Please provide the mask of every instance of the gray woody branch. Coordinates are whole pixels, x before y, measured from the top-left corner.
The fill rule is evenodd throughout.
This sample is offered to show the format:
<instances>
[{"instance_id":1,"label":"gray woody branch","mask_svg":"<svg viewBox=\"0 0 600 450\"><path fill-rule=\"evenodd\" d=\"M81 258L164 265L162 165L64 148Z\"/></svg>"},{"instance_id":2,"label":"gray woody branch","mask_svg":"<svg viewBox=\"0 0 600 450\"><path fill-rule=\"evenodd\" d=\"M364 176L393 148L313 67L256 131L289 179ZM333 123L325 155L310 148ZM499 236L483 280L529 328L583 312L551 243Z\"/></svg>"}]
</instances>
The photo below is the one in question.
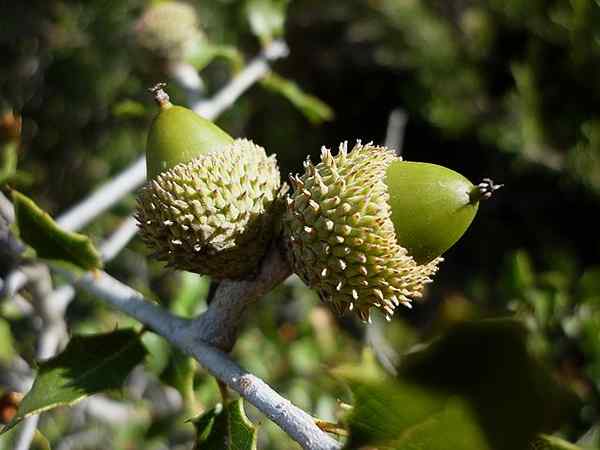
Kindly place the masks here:
<instances>
[{"instance_id":1,"label":"gray woody branch","mask_svg":"<svg viewBox=\"0 0 600 450\"><path fill-rule=\"evenodd\" d=\"M74 284L97 296L117 309L138 320L166 339L173 345L193 357L212 374L238 393L257 408L306 450L335 450L341 448L341 444L318 428L310 415L287 400L259 378L241 368L213 344L226 350L233 344L242 313L247 304L265 293L289 275L289 268L274 245L266 257L259 275L255 281L227 282L217 293L208 310L196 319L184 319L173 315L159 306L143 298L142 294L123 284L104 272L89 273L78 279L73 274L65 273Z\"/></svg>"}]
</instances>

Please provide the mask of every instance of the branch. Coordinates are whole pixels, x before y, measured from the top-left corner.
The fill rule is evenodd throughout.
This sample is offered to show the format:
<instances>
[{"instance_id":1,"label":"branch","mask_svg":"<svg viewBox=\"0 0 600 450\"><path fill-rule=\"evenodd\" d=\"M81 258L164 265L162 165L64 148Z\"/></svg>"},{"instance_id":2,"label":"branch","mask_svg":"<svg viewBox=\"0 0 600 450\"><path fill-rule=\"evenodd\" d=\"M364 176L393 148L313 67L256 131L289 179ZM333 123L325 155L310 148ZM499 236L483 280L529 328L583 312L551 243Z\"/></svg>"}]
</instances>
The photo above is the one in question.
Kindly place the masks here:
<instances>
[{"instance_id":1,"label":"branch","mask_svg":"<svg viewBox=\"0 0 600 450\"><path fill-rule=\"evenodd\" d=\"M241 320L246 307L252 302L259 299L287 278L292 273L290 268L281 253L275 240L260 266L260 273L251 281L225 281L220 284L207 311L192 321L191 330L192 338L199 339L216 347L223 351L228 352L232 349L237 337Z\"/></svg>"},{"instance_id":2,"label":"branch","mask_svg":"<svg viewBox=\"0 0 600 450\"><path fill-rule=\"evenodd\" d=\"M340 443L323 432L316 426L312 417L280 395L258 377L249 373L230 360L225 353L206 343L203 338L203 334L208 332L198 326L203 320L204 315L194 320L184 319L174 316L159 306L143 298L142 294L123 284L104 272L89 273L78 279L73 274L65 273L76 285L97 296L117 309L133 317L151 328L166 339L173 345L193 357L212 374L238 393L279 426L305 449L316 450L332 450L341 448ZM243 295L243 303L259 294L269 284L262 278L267 269L259 277L258 287L254 288L250 282L241 282L230 288L234 293L244 285L250 288L250 292ZM214 308L225 312L223 292L219 305ZM277 258L271 254L265 265L270 266ZM237 307L233 307L234 312L230 317L240 317ZM230 298L230 302L239 303L240 299Z\"/></svg>"}]
</instances>

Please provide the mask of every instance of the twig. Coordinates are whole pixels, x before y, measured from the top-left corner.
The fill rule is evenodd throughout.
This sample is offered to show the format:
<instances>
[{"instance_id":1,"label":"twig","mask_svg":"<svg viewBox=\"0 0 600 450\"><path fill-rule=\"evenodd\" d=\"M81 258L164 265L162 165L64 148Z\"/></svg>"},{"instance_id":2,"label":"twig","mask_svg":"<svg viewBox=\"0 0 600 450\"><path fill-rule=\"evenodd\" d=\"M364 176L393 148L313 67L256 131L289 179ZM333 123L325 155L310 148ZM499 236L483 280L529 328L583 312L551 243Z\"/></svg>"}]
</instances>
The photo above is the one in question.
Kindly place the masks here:
<instances>
[{"instance_id":1,"label":"twig","mask_svg":"<svg viewBox=\"0 0 600 450\"><path fill-rule=\"evenodd\" d=\"M284 280L291 274L291 270L279 250L275 241L262 262L259 274L253 280L243 281L229 281L221 282L207 311L191 322L190 331L194 338L199 338L223 351L229 352L236 341L242 317L245 310L250 303L260 298Z\"/></svg>"},{"instance_id":2,"label":"twig","mask_svg":"<svg viewBox=\"0 0 600 450\"><path fill-rule=\"evenodd\" d=\"M388 148L395 150L398 157L402 155L406 124L408 120L408 116L406 112L400 108L392 110L388 119L388 123L386 132L385 145Z\"/></svg>"},{"instance_id":3,"label":"twig","mask_svg":"<svg viewBox=\"0 0 600 450\"><path fill-rule=\"evenodd\" d=\"M40 332L36 354L37 359L41 360L50 358L55 354L59 347L61 341L66 335L66 325L64 321L64 314L66 306L58 303L54 303L50 301L50 295L52 291L52 283L48 267L42 264L37 264L28 269L27 273L28 277L32 282L32 294L34 302L34 307L36 312L42 320L42 328ZM25 419L21 429L15 441L14 450L28 450L35 435L39 419L39 415L34 415Z\"/></svg>"},{"instance_id":4,"label":"twig","mask_svg":"<svg viewBox=\"0 0 600 450\"><path fill-rule=\"evenodd\" d=\"M202 329L197 327L198 319L191 321L174 316L159 306L143 298L142 294L123 284L104 272L93 274L89 273L78 279L69 273L65 273L77 285L107 302L117 309L133 317L151 328L175 346L193 357L212 374L238 393L279 426L305 449L318 450L331 450L341 448L340 443L321 431L315 424L311 416L285 399L259 378L249 373L230 360L226 354L205 342Z\"/></svg>"},{"instance_id":5,"label":"twig","mask_svg":"<svg viewBox=\"0 0 600 450\"><path fill-rule=\"evenodd\" d=\"M100 187L84 200L59 216L56 222L62 227L68 230L79 230L100 214L120 201L123 197L143 184L146 178L145 157L141 157L122 172ZM196 103L192 108L196 112L209 120L213 120L229 107L251 86L268 73L269 69L269 62L284 57L288 54L288 48L283 41L275 40L269 46L210 100ZM27 282L27 277L17 269L7 276L4 284L0 279L0 290L4 295L11 296L22 288ZM110 250L115 253L119 253L120 249L116 246ZM126 245L128 240L122 239L121 245ZM133 237L133 233L129 238Z\"/></svg>"}]
</instances>

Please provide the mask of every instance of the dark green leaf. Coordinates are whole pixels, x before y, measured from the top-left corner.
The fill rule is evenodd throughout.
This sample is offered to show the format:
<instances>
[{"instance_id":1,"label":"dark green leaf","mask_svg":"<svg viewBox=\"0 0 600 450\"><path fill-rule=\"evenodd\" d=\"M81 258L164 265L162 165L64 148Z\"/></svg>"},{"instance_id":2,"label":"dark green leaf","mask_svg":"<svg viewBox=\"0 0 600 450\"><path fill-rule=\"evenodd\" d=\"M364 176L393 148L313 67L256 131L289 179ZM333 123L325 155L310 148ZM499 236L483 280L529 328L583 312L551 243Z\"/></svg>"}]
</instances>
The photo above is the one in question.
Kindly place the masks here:
<instances>
[{"instance_id":1,"label":"dark green leaf","mask_svg":"<svg viewBox=\"0 0 600 450\"><path fill-rule=\"evenodd\" d=\"M297 84L272 72L260 82L264 87L281 95L288 99L291 103L303 113L311 123L317 124L326 121L332 120L334 116L333 110L326 104L317 98L302 91Z\"/></svg>"},{"instance_id":2,"label":"dark green leaf","mask_svg":"<svg viewBox=\"0 0 600 450\"><path fill-rule=\"evenodd\" d=\"M123 382L132 369L144 359L146 352L138 333L130 328L108 333L73 337L63 352L57 356L41 363L32 388L23 399L15 417L1 432L5 432L27 417L63 405L71 405L93 394L106 390L120 388Z\"/></svg>"},{"instance_id":3,"label":"dark green leaf","mask_svg":"<svg viewBox=\"0 0 600 450\"><path fill-rule=\"evenodd\" d=\"M349 450L371 445L381 449L424 449L428 450L452 448L458 450L524 450L540 432L550 431L561 423L565 416L573 412L575 404L574 396L556 383L542 365L528 353L526 331L517 321L501 319L460 324L422 350L410 353L404 359L397 378L392 378L376 369L374 364L363 364L359 367L335 371L349 383L354 396L354 409L349 418L350 433Z\"/></svg>"},{"instance_id":4,"label":"dark green leaf","mask_svg":"<svg viewBox=\"0 0 600 450\"><path fill-rule=\"evenodd\" d=\"M96 269L102 266L101 256L87 236L77 233L65 231L58 226L50 216L36 205L31 199L17 191L13 191L12 197L15 210L16 223L19 235L23 241L34 249L38 257L73 264L86 270Z\"/></svg>"},{"instance_id":5,"label":"dark green leaf","mask_svg":"<svg viewBox=\"0 0 600 450\"><path fill-rule=\"evenodd\" d=\"M334 374L348 382L354 396L354 407L348 419L350 430L350 438L346 448L351 449L374 446L380 450L446 450L450 448L454 450L490 450L468 404L459 398L450 398L440 393L423 388L414 383L409 383L392 378L377 368L371 358L359 366L335 369Z\"/></svg>"},{"instance_id":6,"label":"dark green leaf","mask_svg":"<svg viewBox=\"0 0 600 450\"><path fill-rule=\"evenodd\" d=\"M458 395L469 401L492 448L496 450L523 450L538 433L551 430L560 424L575 409L575 397L555 381L545 367L530 354L527 345L527 334L523 326L517 321L508 319L495 319L461 324L423 350L409 355L404 361L400 376L427 388L453 395Z\"/></svg>"},{"instance_id":7,"label":"dark green leaf","mask_svg":"<svg viewBox=\"0 0 600 450\"><path fill-rule=\"evenodd\" d=\"M244 410L243 404L243 400L240 398L231 402L224 408L220 405L197 418L193 420L197 433L195 450L256 450L257 429L247 417Z\"/></svg>"}]
</instances>

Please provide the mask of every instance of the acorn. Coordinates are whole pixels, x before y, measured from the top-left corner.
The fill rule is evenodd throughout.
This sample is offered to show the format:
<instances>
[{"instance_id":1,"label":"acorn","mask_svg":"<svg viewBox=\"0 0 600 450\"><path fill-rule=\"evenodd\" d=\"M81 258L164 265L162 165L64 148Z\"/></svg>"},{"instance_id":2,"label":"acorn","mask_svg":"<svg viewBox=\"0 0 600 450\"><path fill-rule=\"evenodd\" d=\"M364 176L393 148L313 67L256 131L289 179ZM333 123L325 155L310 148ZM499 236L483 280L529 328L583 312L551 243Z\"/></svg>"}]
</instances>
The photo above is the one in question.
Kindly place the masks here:
<instances>
[{"instance_id":1,"label":"acorn","mask_svg":"<svg viewBox=\"0 0 600 450\"><path fill-rule=\"evenodd\" d=\"M172 105L160 84L152 90L161 109L151 126L147 146L148 183L142 188L138 198L137 218L142 239L153 251L153 256L173 268L209 275L216 279L239 279L251 277L257 269L273 233L275 204L280 195L281 183L275 155L268 158L263 148L245 139L233 139L217 126L188 109Z\"/></svg>"},{"instance_id":2,"label":"acorn","mask_svg":"<svg viewBox=\"0 0 600 450\"><path fill-rule=\"evenodd\" d=\"M183 60L188 53L192 51L197 42L206 39L201 27L194 7L189 4L177 1L167 1L150 5L136 22L134 29L136 42L138 46L152 56L164 62L175 62Z\"/></svg>"},{"instance_id":3,"label":"acorn","mask_svg":"<svg viewBox=\"0 0 600 450\"><path fill-rule=\"evenodd\" d=\"M363 145L359 141L349 153L344 142L335 158L327 148L322 149L321 162L315 165L306 160L304 176L291 176L292 193L287 197L287 209L283 220L288 259L294 270L306 284L315 289L323 301L331 305L338 314L354 310L363 321L370 321L370 307L379 308L389 321L399 304L410 307L412 299L422 296L423 289L437 271L442 255L466 230L475 216L478 201L499 187L487 182L475 187L458 173L434 164L403 162L392 150L371 144Z\"/></svg>"}]
</instances>

